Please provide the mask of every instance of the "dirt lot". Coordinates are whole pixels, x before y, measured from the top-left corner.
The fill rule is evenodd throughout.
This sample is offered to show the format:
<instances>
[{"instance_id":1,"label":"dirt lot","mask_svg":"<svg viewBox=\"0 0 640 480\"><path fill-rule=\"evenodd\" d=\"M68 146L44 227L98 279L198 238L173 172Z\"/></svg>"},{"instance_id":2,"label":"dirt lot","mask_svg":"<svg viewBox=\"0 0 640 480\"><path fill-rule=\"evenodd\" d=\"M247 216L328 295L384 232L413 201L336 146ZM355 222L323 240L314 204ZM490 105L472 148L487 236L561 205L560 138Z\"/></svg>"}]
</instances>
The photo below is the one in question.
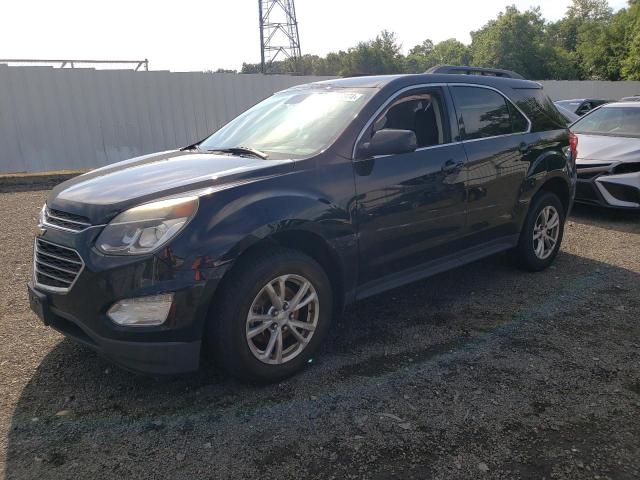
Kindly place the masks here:
<instances>
[{"instance_id":1,"label":"dirt lot","mask_svg":"<svg viewBox=\"0 0 640 480\"><path fill-rule=\"evenodd\" d=\"M535 275L512 269L504 254L371 299L352 306L334 326L330 339L314 363L294 379L268 387L245 386L225 377L210 366L191 376L162 382L126 373L42 325L29 311L25 291L30 269L32 231L46 192L0 193L0 245L5 259L0 274L0 469L9 479L56 478L222 478L343 478L397 479L511 478L640 479L640 217L579 208L568 223L564 246L553 269Z\"/></svg>"}]
</instances>

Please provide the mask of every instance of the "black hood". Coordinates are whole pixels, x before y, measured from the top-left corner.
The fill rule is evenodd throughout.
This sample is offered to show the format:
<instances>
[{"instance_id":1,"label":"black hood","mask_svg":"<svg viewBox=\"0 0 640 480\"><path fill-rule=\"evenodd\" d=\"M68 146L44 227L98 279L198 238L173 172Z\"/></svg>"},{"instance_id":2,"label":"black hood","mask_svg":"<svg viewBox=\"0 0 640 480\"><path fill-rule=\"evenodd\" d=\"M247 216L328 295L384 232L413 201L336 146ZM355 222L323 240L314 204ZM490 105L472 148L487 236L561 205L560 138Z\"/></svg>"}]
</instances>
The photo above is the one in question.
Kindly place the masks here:
<instances>
[{"instance_id":1,"label":"black hood","mask_svg":"<svg viewBox=\"0 0 640 480\"><path fill-rule=\"evenodd\" d=\"M135 205L166 196L213 186L286 173L293 168L293 160L265 160L251 157L222 155L195 151L170 151L139 157L100 168L66 181L54 188L48 197L47 204L51 208L88 217L94 224L105 222L122 211Z\"/></svg>"}]
</instances>

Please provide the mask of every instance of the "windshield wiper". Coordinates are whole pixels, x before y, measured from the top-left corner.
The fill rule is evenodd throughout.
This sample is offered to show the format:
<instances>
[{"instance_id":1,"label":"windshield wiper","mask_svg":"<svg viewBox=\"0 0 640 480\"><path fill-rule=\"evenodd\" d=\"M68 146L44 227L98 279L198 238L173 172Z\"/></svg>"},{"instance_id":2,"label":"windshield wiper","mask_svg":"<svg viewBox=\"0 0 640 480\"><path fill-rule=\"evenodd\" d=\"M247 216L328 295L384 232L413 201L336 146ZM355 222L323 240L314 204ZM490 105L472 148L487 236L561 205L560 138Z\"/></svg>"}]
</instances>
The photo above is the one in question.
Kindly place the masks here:
<instances>
[{"instance_id":1,"label":"windshield wiper","mask_svg":"<svg viewBox=\"0 0 640 480\"><path fill-rule=\"evenodd\" d=\"M217 148L207 149L207 152L214 152L227 153L239 155L246 154L258 157L262 159L267 159L268 155L265 153L255 149L247 147L238 146L238 147L221 148Z\"/></svg>"}]
</instances>

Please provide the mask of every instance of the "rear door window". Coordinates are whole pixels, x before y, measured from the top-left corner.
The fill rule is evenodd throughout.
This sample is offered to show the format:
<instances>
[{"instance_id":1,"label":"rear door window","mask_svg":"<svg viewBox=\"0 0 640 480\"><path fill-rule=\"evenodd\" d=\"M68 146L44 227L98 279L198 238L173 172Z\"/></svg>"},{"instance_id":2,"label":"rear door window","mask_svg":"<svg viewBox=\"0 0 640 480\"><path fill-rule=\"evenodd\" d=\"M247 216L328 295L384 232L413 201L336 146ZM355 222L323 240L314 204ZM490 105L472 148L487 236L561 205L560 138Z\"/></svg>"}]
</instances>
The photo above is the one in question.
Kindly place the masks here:
<instances>
[{"instance_id":1,"label":"rear door window","mask_svg":"<svg viewBox=\"0 0 640 480\"><path fill-rule=\"evenodd\" d=\"M452 86L451 89L462 130L462 139L466 140L484 138L515 133L525 133L528 128L528 120L498 92L486 88L466 86Z\"/></svg>"}]
</instances>

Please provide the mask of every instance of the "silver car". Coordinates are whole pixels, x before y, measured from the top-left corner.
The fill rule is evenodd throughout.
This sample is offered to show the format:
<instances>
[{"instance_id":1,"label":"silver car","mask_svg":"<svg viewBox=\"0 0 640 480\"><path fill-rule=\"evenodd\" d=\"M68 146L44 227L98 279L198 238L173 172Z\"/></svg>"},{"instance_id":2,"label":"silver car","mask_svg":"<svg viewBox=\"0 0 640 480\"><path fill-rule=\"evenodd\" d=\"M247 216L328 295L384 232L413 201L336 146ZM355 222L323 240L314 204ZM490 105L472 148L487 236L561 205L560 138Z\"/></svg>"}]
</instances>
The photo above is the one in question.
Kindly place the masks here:
<instances>
[{"instance_id":1,"label":"silver car","mask_svg":"<svg viewBox=\"0 0 640 480\"><path fill-rule=\"evenodd\" d=\"M621 209L640 209L640 102L619 102L604 105L593 110L572 125L570 129L578 138L576 167L578 178L576 201Z\"/></svg>"}]
</instances>

